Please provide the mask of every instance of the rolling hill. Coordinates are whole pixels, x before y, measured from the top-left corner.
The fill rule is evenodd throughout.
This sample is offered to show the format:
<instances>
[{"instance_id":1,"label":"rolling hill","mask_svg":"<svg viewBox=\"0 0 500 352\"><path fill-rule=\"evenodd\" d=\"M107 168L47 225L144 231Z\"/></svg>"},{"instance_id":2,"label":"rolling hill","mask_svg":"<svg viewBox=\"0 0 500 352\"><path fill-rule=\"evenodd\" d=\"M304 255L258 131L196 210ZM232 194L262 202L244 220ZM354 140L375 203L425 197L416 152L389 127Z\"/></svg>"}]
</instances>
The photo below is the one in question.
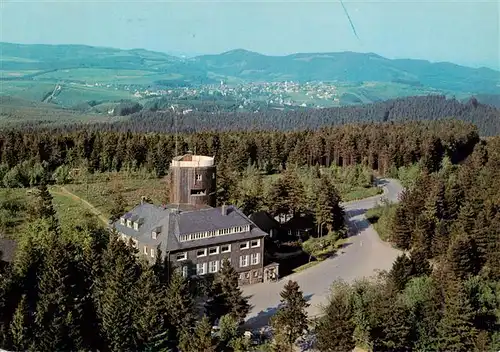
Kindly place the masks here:
<instances>
[{"instance_id":1,"label":"rolling hill","mask_svg":"<svg viewBox=\"0 0 500 352\"><path fill-rule=\"evenodd\" d=\"M373 53L340 52L336 53L301 53L283 56L269 56L241 49L234 50L215 55L203 55L189 58L141 49L127 50L79 45L12 44L0 42L0 96L8 96L36 102L47 102L67 108L81 107L87 105L117 103L123 100L139 101L145 104L149 96L138 94L148 90L152 91L190 88L196 92L196 87L211 84L218 85L221 80L230 85L251 83L292 81L304 84L308 82L324 82L331 87L334 94L326 98L318 96L323 94L320 87L312 96L306 89L290 93L281 90L252 93L234 93L232 104L239 107L246 99L252 104L270 104L277 99L294 100L296 106L321 107L355 105L378 102L402 97L440 94L462 100L474 95L480 102L498 104L500 93L500 72L485 68L471 68L448 63L433 63L421 60L392 60ZM199 90L192 99L216 99ZM173 105L177 101L167 101Z\"/></svg>"},{"instance_id":2,"label":"rolling hill","mask_svg":"<svg viewBox=\"0 0 500 352\"><path fill-rule=\"evenodd\" d=\"M6 43L0 43L2 79L30 78L43 75L45 71L63 70L73 68L83 68L145 71L151 74L176 74L188 81L201 81L217 77L233 77L247 82L264 81L344 81L353 82L372 81L404 83L410 85L431 87L444 90L472 93L496 94L500 93L500 72L486 68L471 68L445 62L441 63L432 63L422 60L403 59L393 60L371 53L340 52L336 53L301 53L284 56L269 56L241 49L234 50L216 55L204 55L191 58L181 58L166 54L142 49L125 50L77 45L30 45ZM25 75L12 75L13 71L29 72Z\"/></svg>"}]
</instances>

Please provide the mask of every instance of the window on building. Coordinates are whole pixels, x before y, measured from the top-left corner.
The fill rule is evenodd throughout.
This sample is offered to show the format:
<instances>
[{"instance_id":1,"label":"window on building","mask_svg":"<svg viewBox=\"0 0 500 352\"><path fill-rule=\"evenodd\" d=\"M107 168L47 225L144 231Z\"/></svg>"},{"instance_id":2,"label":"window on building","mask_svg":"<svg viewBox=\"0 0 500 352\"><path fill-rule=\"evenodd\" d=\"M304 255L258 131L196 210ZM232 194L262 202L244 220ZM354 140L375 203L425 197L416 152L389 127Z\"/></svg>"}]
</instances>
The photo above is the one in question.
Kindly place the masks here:
<instances>
[{"instance_id":1,"label":"window on building","mask_svg":"<svg viewBox=\"0 0 500 352\"><path fill-rule=\"evenodd\" d=\"M249 247L249 242L247 241L248 242L244 242L240 243L240 250L248 249Z\"/></svg>"},{"instance_id":2,"label":"window on building","mask_svg":"<svg viewBox=\"0 0 500 352\"><path fill-rule=\"evenodd\" d=\"M212 175L212 179L215 179L216 175L214 172Z\"/></svg>"},{"instance_id":3,"label":"window on building","mask_svg":"<svg viewBox=\"0 0 500 352\"><path fill-rule=\"evenodd\" d=\"M152 258L156 257L155 256L155 251L152 247L150 250L151 259Z\"/></svg>"},{"instance_id":4,"label":"window on building","mask_svg":"<svg viewBox=\"0 0 500 352\"><path fill-rule=\"evenodd\" d=\"M252 240L251 243L251 247L254 248L259 247L260 245L260 239L256 239L258 240Z\"/></svg>"},{"instance_id":5,"label":"window on building","mask_svg":"<svg viewBox=\"0 0 500 352\"><path fill-rule=\"evenodd\" d=\"M157 239L157 232L153 231L152 234L152 239Z\"/></svg>"},{"instance_id":6,"label":"window on building","mask_svg":"<svg viewBox=\"0 0 500 352\"><path fill-rule=\"evenodd\" d=\"M241 256L240 257L240 267L247 267L249 264L249 256L247 255L243 255Z\"/></svg>"},{"instance_id":7,"label":"window on building","mask_svg":"<svg viewBox=\"0 0 500 352\"><path fill-rule=\"evenodd\" d=\"M216 273L218 270L218 261L210 261L209 264L209 273Z\"/></svg>"},{"instance_id":8,"label":"window on building","mask_svg":"<svg viewBox=\"0 0 500 352\"><path fill-rule=\"evenodd\" d=\"M215 255L219 253L219 247L213 247L209 248L209 255Z\"/></svg>"},{"instance_id":9,"label":"window on building","mask_svg":"<svg viewBox=\"0 0 500 352\"><path fill-rule=\"evenodd\" d=\"M259 273L256 269L253 273L254 278L257 278L259 275Z\"/></svg>"},{"instance_id":10,"label":"window on building","mask_svg":"<svg viewBox=\"0 0 500 352\"><path fill-rule=\"evenodd\" d=\"M147 246L144 246L143 251L144 249L144 253L146 256L148 252L147 251Z\"/></svg>"},{"instance_id":11,"label":"window on building","mask_svg":"<svg viewBox=\"0 0 500 352\"><path fill-rule=\"evenodd\" d=\"M241 278L241 280L245 278L245 274L244 273L240 273L239 278L240 280Z\"/></svg>"},{"instance_id":12,"label":"window on building","mask_svg":"<svg viewBox=\"0 0 500 352\"><path fill-rule=\"evenodd\" d=\"M201 181L202 179L202 175L201 174L197 174L196 177L196 181Z\"/></svg>"},{"instance_id":13,"label":"window on building","mask_svg":"<svg viewBox=\"0 0 500 352\"><path fill-rule=\"evenodd\" d=\"M197 263L196 267L197 273L197 275L204 275L206 272L206 263Z\"/></svg>"},{"instance_id":14,"label":"window on building","mask_svg":"<svg viewBox=\"0 0 500 352\"><path fill-rule=\"evenodd\" d=\"M246 278L246 279L250 279L250 272L248 272L245 274Z\"/></svg>"},{"instance_id":15,"label":"window on building","mask_svg":"<svg viewBox=\"0 0 500 352\"><path fill-rule=\"evenodd\" d=\"M255 265L259 264L260 260L260 253L252 253L251 256L251 265Z\"/></svg>"},{"instance_id":16,"label":"window on building","mask_svg":"<svg viewBox=\"0 0 500 352\"><path fill-rule=\"evenodd\" d=\"M127 227L131 228L132 226L132 221L131 220L127 220Z\"/></svg>"},{"instance_id":17,"label":"window on building","mask_svg":"<svg viewBox=\"0 0 500 352\"><path fill-rule=\"evenodd\" d=\"M183 266L182 269L182 276L185 278L189 277L188 276L188 266Z\"/></svg>"},{"instance_id":18,"label":"window on building","mask_svg":"<svg viewBox=\"0 0 500 352\"><path fill-rule=\"evenodd\" d=\"M179 261L186 260L187 258L187 252L182 252L184 253L178 253L176 256L176 260Z\"/></svg>"},{"instance_id":19,"label":"window on building","mask_svg":"<svg viewBox=\"0 0 500 352\"><path fill-rule=\"evenodd\" d=\"M136 232L139 228L139 223L138 222L134 222L133 225L134 230L136 230Z\"/></svg>"},{"instance_id":20,"label":"window on building","mask_svg":"<svg viewBox=\"0 0 500 352\"><path fill-rule=\"evenodd\" d=\"M221 253L229 253L231 250L231 245L229 244L227 245L222 245L221 248Z\"/></svg>"},{"instance_id":21,"label":"window on building","mask_svg":"<svg viewBox=\"0 0 500 352\"><path fill-rule=\"evenodd\" d=\"M120 218L120 223L121 225L125 225L126 222L124 218L122 218L124 217Z\"/></svg>"},{"instance_id":22,"label":"window on building","mask_svg":"<svg viewBox=\"0 0 500 352\"><path fill-rule=\"evenodd\" d=\"M205 248L206 249L201 249L197 251L197 257L203 257L207 255L207 249Z\"/></svg>"}]
</instances>

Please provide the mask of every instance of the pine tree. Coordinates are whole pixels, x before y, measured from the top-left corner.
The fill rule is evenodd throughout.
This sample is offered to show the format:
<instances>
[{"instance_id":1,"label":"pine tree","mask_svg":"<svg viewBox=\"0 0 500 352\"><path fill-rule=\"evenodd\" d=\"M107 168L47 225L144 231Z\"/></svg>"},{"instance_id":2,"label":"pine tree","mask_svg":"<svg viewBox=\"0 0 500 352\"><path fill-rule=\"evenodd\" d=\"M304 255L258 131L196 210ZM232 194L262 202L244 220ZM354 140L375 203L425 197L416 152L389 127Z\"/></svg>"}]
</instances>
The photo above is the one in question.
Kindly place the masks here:
<instances>
[{"instance_id":1,"label":"pine tree","mask_svg":"<svg viewBox=\"0 0 500 352\"><path fill-rule=\"evenodd\" d=\"M207 314L213 322L224 315L229 314L236 318L241 323L249 312L249 305L238 286L238 275L234 269L229 263L228 260L224 260L221 266L221 270L216 274L210 290L208 300L205 306Z\"/></svg>"},{"instance_id":2,"label":"pine tree","mask_svg":"<svg viewBox=\"0 0 500 352\"><path fill-rule=\"evenodd\" d=\"M473 313L470 303L465 293L461 282L457 281L451 281L445 293L444 310L443 315L438 325L438 343L440 351L472 351L474 346L475 338L477 333L472 323Z\"/></svg>"},{"instance_id":3,"label":"pine tree","mask_svg":"<svg viewBox=\"0 0 500 352\"><path fill-rule=\"evenodd\" d=\"M41 272L41 276L39 286L39 295L37 303L35 320L36 332L35 349L42 350L73 350L82 348L81 341L79 321L82 313L78 304L76 293L74 289L75 285L74 279L75 275L74 266L69 255L75 251L74 246L68 245L64 245L55 237L47 251L44 264Z\"/></svg>"},{"instance_id":4,"label":"pine tree","mask_svg":"<svg viewBox=\"0 0 500 352\"><path fill-rule=\"evenodd\" d=\"M134 288L137 283L138 274L138 270L135 257L133 256L129 247L123 241L117 240L116 236L111 236L109 243L103 258L103 266L105 270L102 276L99 286L103 289L99 296L98 307L98 312L101 323L101 333L105 337L107 345L110 351L135 350L135 342L136 330L133 323L136 306L142 303L134 301L133 292Z\"/></svg>"},{"instance_id":5,"label":"pine tree","mask_svg":"<svg viewBox=\"0 0 500 352\"><path fill-rule=\"evenodd\" d=\"M340 352L353 350L355 346L355 341L353 336L354 330L356 326L353 320L353 309L350 297L351 293L348 286L340 284L335 286L332 290L332 295L324 311L324 315L319 320L315 330L317 342L316 343L316 348L323 352Z\"/></svg>"},{"instance_id":6,"label":"pine tree","mask_svg":"<svg viewBox=\"0 0 500 352\"><path fill-rule=\"evenodd\" d=\"M392 223L391 234L391 241L399 248L403 250L408 250L412 241L412 232L407 222L408 220L406 211L402 204L397 207Z\"/></svg>"},{"instance_id":7,"label":"pine tree","mask_svg":"<svg viewBox=\"0 0 500 352\"><path fill-rule=\"evenodd\" d=\"M271 322L272 329L277 338L278 341L283 341L283 351L292 351L295 341L307 331L308 327L308 321L306 309L309 305L301 292L298 283L290 280L284 287L283 291L280 293L281 299L281 304Z\"/></svg>"},{"instance_id":8,"label":"pine tree","mask_svg":"<svg viewBox=\"0 0 500 352\"><path fill-rule=\"evenodd\" d=\"M27 350L31 345L33 337L32 335L33 327L30 323L31 318L29 317L29 313L25 295L23 295L15 312L12 321L10 325L10 332L12 340L13 347L18 351Z\"/></svg>"},{"instance_id":9,"label":"pine tree","mask_svg":"<svg viewBox=\"0 0 500 352\"><path fill-rule=\"evenodd\" d=\"M411 345L412 341L411 338L412 326L411 317L407 308L400 302L397 301L391 304L390 309L382 310L382 312L386 312L387 314L382 314L380 322L383 326L382 331L383 331L381 339L375 339L373 342L373 351L385 351L389 352L396 351L400 352L407 351L411 351Z\"/></svg>"},{"instance_id":10,"label":"pine tree","mask_svg":"<svg viewBox=\"0 0 500 352\"><path fill-rule=\"evenodd\" d=\"M192 326L195 317L194 310L194 299L191 294L187 280L183 278L179 272L174 271L167 290L166 291L166 302L167 312L172 329L173 336L179 339L180 335L180 332Z\"/></svg>"},{"instance_id":11,"label":"pine tree","mask_svg":"<svg viewBox=\"0 0 500 352\"><path fill-rule=\"evenodd\" d=\"M138 349L145 351L158 351L162 349L166 349L169 343L168 325L167 312L169 308L166 304L166 300L164 296L164 292L161 288L160 284L151 267L144 267L134 291L135 300L140 303L140 307L136 312L134 319L134 323L137 333Z\"/></svg>"},{"instance_id":12,"label":"pine tree","mask_svg":"<svg viewBox=\"0 0 500 352\"><path fill-rule=\"evenodd\" d=\"M476 245L473 239L469 236L459 232L458 234L455 234L454 238L450 244L447 255L447 260L453 273L454 273L456 277L463 278L468 276L477 274L480 268L479 265L479 256Z\"/></svg>"},{"instance_id":13,"label":"pine tree","mask_svg":"<svg viewBox=\"0 0 500 352\"><path fill-rule=\"evenodd\" d=\"M344 225L344 211L340 203L340 197L336 189L326 176L319 178L315 191L316 196L315 213L316 224L318 225L319 233L322 234L322 229L325 224L329 231L341 229Z\"/></svg>"},{"instance_id":14,"label":"pine tree","mask_svg":"<svg viewBox=\"0 0 500 352\"><path fill-rule=\"evenodd\" d=\"M215 340L212 336L212 327L208 318L205 315L196 325L194 331L187 330L183 331L180 340L179 347L182 352L215 352L216 350L217 344Z\"/></svg>"},{"instance_id":15,"label":"pine tree","mask_svg":"<svg viewBox=\"0 0 500 352\"><path fill-rule=\"evenodd\" d=\"M412 266L412 274L416 276L431 275L432 269L427 257L428 253L427 255L422 249L416 248L410 252L410 259Z\"/></svg>"},{"instance_id":16,"label":"pine tree","mask_svg":"<svg viewBox=\"0 0 500 352\"><path fill-rule=\"evenodd\" d=\"M412 261L408 258L406 254L402 254L396 258L390 271L388 277L389 281L396 290L400 291L404 289L406 284L411 278L413 274L413 265Z\"/></svg>"}]
</instances>

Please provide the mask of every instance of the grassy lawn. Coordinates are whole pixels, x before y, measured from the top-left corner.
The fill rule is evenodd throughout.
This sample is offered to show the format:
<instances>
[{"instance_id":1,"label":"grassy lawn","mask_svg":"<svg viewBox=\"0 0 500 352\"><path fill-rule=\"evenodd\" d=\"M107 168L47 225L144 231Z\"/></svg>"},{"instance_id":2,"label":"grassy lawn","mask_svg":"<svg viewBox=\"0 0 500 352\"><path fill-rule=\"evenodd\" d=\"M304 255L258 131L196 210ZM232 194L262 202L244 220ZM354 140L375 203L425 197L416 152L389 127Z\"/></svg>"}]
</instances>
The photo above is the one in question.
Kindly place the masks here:
<instances>
[{"instance_id":1,"label":"grassy lawn","mask_svg":"<svg viewBox=\"0 0 500 352\"><path fill-rule=\"evenodd\" d=\"M51 188L50 191L53 198L53 205L56 211L61 227L63 231L71 229L75 224L87 218L97 221L96 216L90 212L88 208L80 202L76 201L67 194L61 192L55 188Z\"/></svg>"},{"instance_id":2,"label":"grassy lawn","mask_svg":"<svg viewBox=\"0 0 500 352\"><path fill-rule=\"evenodd\" d=\"M320 261L312 261L310 262L305 264L298 267L294 269L293 268L293 273L297 273L307 269L316 265L320 263Z\"/></svg>"},{"instance_id":3,"label":"grassy lawn","mask_svg":"<svg viewBox=\"0 0 500 352\"><path fill-rule=\"evenodd\" d=\"M32 194L33 189L19 188L12 189L0 188L0 213L8 216L8 224L0 223L0 231L2 235L14 238L22 231L28 219L28 208L34 197ZM91 219L97 221L96 216L91 213L81 202L76 201L67 195L58 191L56 187L50 187L50 191L53 198L53 205L63 231L68 230L78 223L84 220ZM6 212L1 206L7 199L18 204L20 209L14 214Z\"/></svg>"},{"instance_id":4,"label":"grassy lawn","mask_svg":"<svg viewBox=\"0 0 500 352\"><path fill-rule=\"evenodd\" d=\"M104 173L100 175L93 176L94 179L87 183L79 183L64 185L65 189L90 203L95 207L106 217L110 217L110 211L113 206L113 195L117 190L121 192L124 198L127 209L131 209L140 202L142 196L150 198L156 204L160 204L166 199L167 193L167 185L165 179L151 178L137 174L138 175L129 176L124 173Z\"/></svg>"},{"instance_id":5,"label":"grassy lawn","mask_svg":"<svg viewBox=\"0 0 500 352\"><path fill-rule=\"evenodd\" d=\"M345 192L341 192L342 200L345 202L354 201L352 200L357 200L373 196L384 193L382 189L378 187L371 187L367 188L363 187L355 186L353 187L346 187Z\"/></svg>"},{"instance_id":6,"label":"grassy lawn","mask_svg":"<svg viewBox=\"0 0 500 352\"><path fill-rule=\"evenodd\" d=\"M390 234L391 222L398 204L385 204L387 205L378 206L374 208L368 210L365 215L368 221L372 224L382 240L387 241L389 240Z\"/></svg>"}]
</instances>

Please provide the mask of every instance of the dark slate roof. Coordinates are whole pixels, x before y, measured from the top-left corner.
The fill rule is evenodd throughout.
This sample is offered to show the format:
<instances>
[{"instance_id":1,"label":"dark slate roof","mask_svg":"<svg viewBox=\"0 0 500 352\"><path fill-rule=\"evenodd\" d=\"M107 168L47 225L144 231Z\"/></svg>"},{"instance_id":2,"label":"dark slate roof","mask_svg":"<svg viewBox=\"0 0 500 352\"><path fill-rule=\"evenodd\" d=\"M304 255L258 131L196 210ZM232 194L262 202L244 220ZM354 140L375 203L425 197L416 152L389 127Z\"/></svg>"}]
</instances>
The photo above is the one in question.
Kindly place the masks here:
<instances>
[{"instance_id":1,"label":"dark slate roof","mask_svg":"<svg viewBox=\"0 0 500 352\"><path fill-rule=\"evenodd\" d=\"M272 229L277 229L280 227L280 223L273 218L270 214L265 211L259 211L254 213L249 216L249 219L253 222L261 229L264 231L268 232Z\"/></svg>"},{"instance_id":2,"label":"dark slate roof","mask_svg":"<svg viewBox=\"0 0 500 352\"><path fill-rule=\"evenodd\" d=\"M117 231L133 238L150 247L160 247L163 252L214 245L235 241L260 237L267 235L237 208L233 206L227 206L227 215L222 215L222 208L211 208L183 211L176 206L157 206L148 203L144 203L137 206L125 215L145 219L138 231L121 224L119 218L113 225ZM246 225L250 225L250 231L242 233L224 235L184 242L178 240L178 235L228 228ZM152 238L152 232L159 227L161 231L156 240Z\"/></svg>"},{"instance_id":3,"label":"dark slate roof","mask_svg":"<svg viewBox=\"0 0 500 352\"><path fill-rule=\"evenodd\" d=\"M0 260L6 262L12 262L17 247L17 243L13 240L0 238Z\"/></svg>"}]
</instances>

